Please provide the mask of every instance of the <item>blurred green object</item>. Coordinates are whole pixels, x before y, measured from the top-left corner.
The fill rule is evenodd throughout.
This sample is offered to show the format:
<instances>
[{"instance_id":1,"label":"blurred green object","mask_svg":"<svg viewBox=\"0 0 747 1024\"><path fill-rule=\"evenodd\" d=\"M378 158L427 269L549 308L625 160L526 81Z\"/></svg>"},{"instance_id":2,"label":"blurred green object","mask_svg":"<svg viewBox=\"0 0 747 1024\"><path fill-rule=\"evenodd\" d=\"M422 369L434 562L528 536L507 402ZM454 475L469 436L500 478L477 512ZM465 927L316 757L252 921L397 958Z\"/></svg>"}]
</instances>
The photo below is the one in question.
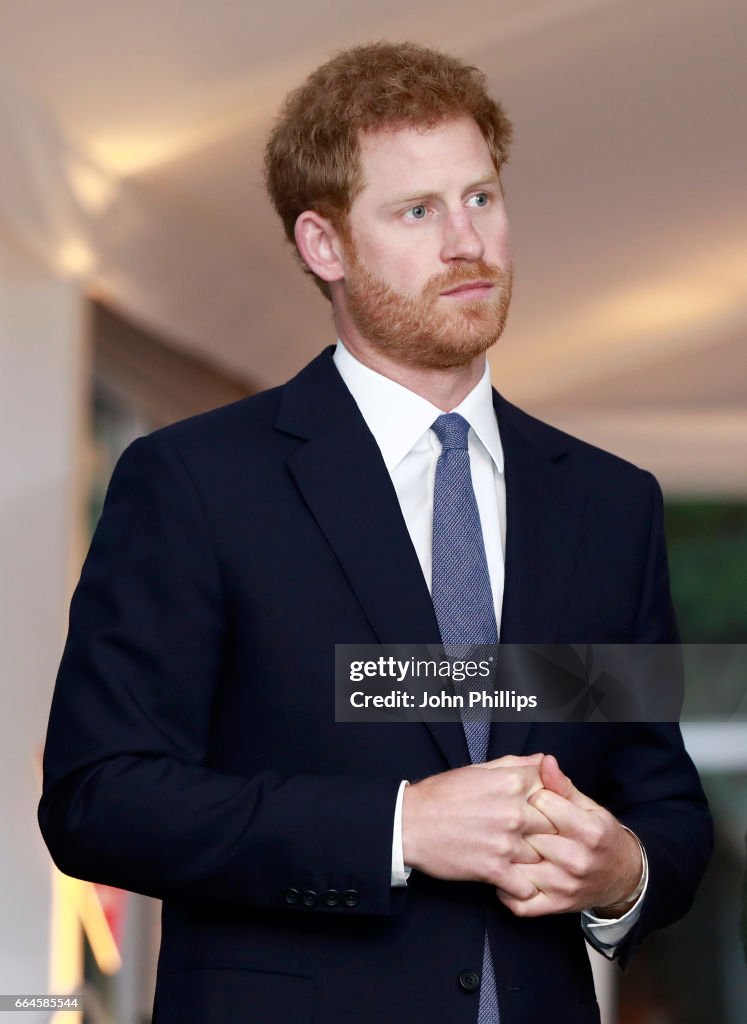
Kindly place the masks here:
<instances>
[{"instance_id":1,"label":"blurred green object","mask_svg":"<svg viewBox=\"0 0 747 1024\"><path fill-rule=\"evenodd\" d=\"M668 501L665 508L665 523L668 546L672 592L683 641L687 643L747 643L747 503L732 501L712 502L694 501Z\"/></svg>"}]
</instances>

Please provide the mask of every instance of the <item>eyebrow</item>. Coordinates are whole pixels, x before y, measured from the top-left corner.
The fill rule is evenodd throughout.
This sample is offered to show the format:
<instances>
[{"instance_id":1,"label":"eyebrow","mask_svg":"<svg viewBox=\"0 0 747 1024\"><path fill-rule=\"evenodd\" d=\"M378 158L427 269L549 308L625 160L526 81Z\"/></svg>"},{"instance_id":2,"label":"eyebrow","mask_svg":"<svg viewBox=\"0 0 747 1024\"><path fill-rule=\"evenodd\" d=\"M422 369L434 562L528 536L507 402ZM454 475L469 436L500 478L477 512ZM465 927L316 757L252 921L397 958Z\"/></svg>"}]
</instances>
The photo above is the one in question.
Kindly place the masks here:
<instances>
[{"instance_id":1,"label":"eyebrow","mask_svg":"<svg viewBox=\"0 0 747 1024\"><path fill-rule=\"evenodd\" d=\"M402 206L409 204L436 199L440 197L440 193L423 191L404 196L391 200L384 204L384 208L392 208ZM463 194L485 186L497 186L502 187L500 178L497 173L493 173L470 184L463 190Z\"/></svg>"}]
</instances>

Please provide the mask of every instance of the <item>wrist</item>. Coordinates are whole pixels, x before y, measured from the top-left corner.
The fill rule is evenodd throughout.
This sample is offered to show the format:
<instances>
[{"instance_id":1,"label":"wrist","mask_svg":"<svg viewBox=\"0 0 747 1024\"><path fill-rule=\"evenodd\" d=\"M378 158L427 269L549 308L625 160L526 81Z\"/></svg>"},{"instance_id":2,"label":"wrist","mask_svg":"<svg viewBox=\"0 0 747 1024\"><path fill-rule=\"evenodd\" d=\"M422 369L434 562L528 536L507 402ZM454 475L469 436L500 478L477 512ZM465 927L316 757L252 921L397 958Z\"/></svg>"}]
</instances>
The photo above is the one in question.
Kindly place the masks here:
<instances>
[{"instance_id":1,"label":"wrist","mask_svg":"<svg viewBox=\"0 0 747 1024\"><path fill-rule=\"evenodd\" d=\"M630 868L625 872L626 882L623 892L625 895L604 906L594 906L591 912L597 916L611 918L619 918L628 912L637 902L644 890L646 877L644 853L640 842L633 832L621 825L628 846L631 851Z\"/></svg>"}]
</instances>

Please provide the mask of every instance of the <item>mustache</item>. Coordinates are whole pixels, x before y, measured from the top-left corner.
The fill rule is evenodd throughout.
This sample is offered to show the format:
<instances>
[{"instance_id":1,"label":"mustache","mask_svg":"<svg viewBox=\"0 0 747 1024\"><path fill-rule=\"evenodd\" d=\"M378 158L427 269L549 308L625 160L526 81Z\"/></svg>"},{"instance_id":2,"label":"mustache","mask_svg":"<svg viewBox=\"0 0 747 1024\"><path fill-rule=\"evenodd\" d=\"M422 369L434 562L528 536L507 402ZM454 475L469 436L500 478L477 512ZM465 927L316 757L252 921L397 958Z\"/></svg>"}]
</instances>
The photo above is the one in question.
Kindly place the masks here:
<instances>
[{"instance_id":1,"label":"mustache","mask_svg":"<svg viewBox=\"0 0 747 1024\"><path fill-rule=\"evenodd\" d=\"M481 281L487 281L495 285L502 283L506 280L509 270L480 259L466 263L456 263L443 273L434 276L427 282L423 290L424 294L427 298L435 298L443 291Z\"/></svg>"}]
</instances>

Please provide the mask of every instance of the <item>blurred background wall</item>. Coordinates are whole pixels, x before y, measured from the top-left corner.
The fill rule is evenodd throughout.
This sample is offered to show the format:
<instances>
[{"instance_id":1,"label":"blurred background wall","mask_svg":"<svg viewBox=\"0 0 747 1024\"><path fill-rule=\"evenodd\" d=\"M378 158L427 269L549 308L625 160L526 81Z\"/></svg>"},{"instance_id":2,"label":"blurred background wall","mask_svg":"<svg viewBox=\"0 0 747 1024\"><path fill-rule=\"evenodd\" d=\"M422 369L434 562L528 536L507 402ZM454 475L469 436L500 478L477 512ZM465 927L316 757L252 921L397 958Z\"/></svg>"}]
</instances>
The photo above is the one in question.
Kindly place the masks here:
<instances>
[{"instance_id":1,"label":"blurred background wall","mask_svg":"<svg viewBox=\"0 0 747 1024\"><path fill-rule=\"evenodd\" d=\"M505 182L514 238L516 285L508 328L491 358L495 386L534 414L653 470L665 488L674 593L686 640L708 643L745 643L747 556L747 360L745 354L747 231L744 44L747 7L732 0L480 0L366 4L333 0L317 7L284 0L268 5L227 0L131 0L126 6L71 0L55 4L0 2L0 694L0 811L4 827L0 855L0 993L40 993L87 978L87 1020L142 1024L150 1010L158 909L151 900L70 886L55 875L35 826L38 761L70 597L113 463L131 438L163 424L283 381L334 338L328 308L294 264L262 191L261 160L264 138L282 96L337 47L380 38L414 40L447 49L481 66L515 122L516 139ZM630 1024L737 1024L747 1002L737 923L747 803L747 732L742 722L686 722L686 740L703 773L718 819L719 848L695 909L683 924L651 940L625 977L599 967L607 1020Z\"/></svg>"}]
</instances>

